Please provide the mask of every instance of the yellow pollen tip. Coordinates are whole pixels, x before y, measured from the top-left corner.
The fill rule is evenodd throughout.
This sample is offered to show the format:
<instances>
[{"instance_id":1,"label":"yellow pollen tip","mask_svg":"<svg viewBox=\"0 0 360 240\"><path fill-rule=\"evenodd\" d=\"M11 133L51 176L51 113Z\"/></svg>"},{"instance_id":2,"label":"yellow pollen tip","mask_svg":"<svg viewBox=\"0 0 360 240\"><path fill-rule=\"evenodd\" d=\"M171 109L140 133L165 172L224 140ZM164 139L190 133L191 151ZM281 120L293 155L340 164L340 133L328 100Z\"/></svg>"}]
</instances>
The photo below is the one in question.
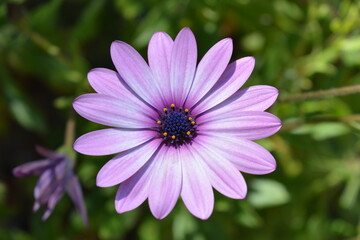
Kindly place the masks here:
<instances>
[{"instance_id":1,"label":"yellow pollen tip","mask_svg":"<svg viewBox=\"0 0 360 240\"><path fill-rule=\"evenodd\" d=\"M173 104L169 105L173 108L175 107L175 104Z\"/></svg>"},{"instance_id":2,"label":"yellow pollen tip","mask_svg":"<svg viewBox=\"0 0 360 240\"><path fill-rule=\"evenodd\" d=\"M188 120L190 121L194 118L191 117L189 117Z\"/></svg>"},{"instance_id":3,"label":"yellow pollen tip","mask_svg":"<svg viewBox=\"0 0 360 240\"><path fill-rule=\"evenodd\" d=\"M163 109L164 113L165 112L169 110L166 108Z\"/></svg>"},{"instance_id":4,"label":"yellow pollen tip","mask_svg":"<svg viewBox=\"0 0 360 240\"><path fill-rule=\"evenodd\" d=\"M194 121L192 121L191 124L194 125L197 123Z\"/></svg>"},{"instance_id":5,"label":"yellow pollen tip","mask_svg":"<svg viewBox=\"0 0 360 240\"><path fill-rule=\"evenodd\" d=\"M159 119L157 122L157 124L161 124L162 123Z\"/></svg>"},{"instance_id":6,"label":"yellow pollen tip","mask_svg":"<svg viewBox=\"0 0 360 240\"><path fill-rule=\"evenodd\" d=\"M187 131L186 134L189 135L192 133L189 131Z\"/></svg>"},{"instance_id":7,"label":"yellow pollen tip","mask_svg":"<svg viewBox=\"0 0 360 240\"><path fill-rule=\"evenodd\" d=\"M164 132L163 135L164 136L166 137L168 134L167 132Z\"/></svg>"},{"instance_id":8,"label":"yellow pollen tip","mask_svg":"<svg viewBox=\"0 0 360 240\"><path fill-rule=\"evenodd\" d=\"M175 139L177 137L174 135L170 138Z\"/></svg>"},{"instance_id":9,"label":"yellow pollen tip","mask_svg":"<svg viewBox=\"0 0 360 240\"><path fill-rule=\"evenodd\" d=\"M189 112L189 109L186 109L183 111L188 112Z\"/></svg>"}]
</instances>

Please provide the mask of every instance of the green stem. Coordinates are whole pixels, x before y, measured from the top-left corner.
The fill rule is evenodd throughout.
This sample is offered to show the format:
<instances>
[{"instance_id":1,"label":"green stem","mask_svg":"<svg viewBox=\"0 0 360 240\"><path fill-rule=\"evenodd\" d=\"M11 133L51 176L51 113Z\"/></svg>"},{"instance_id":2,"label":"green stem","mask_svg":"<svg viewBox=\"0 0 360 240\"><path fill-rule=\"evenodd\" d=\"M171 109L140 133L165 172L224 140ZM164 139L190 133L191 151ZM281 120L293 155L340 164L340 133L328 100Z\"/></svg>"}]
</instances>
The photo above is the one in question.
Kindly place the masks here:
<instances>
[{"instance_id":1,"label":"green stem","mask_svg":"<svg viewBox=\"0 0 360 240\"><path fill-rule=\"evenodd\" d=\"M360 93L360 84L356 85L348 86L337 88L308 92L296 94L281 98L280 102L284 103L291 102L295 102L311 100L316 100L320 99L333 97L337 96L341 96L353 94Z\"/></svg>"},{"instance_id":2,"label":"green stem","mask_svg":"<svg viewBox=\"0 0 360 240\"><path fill-rule=\"evenodd\" d=\"M74 141L75 129L75 121L73 115L74 115L72 110L71 113L70 112L69 117L66 123L65 133L64 140L64 146L71 149L73 145Z\"/></svg>"}]
</instances>

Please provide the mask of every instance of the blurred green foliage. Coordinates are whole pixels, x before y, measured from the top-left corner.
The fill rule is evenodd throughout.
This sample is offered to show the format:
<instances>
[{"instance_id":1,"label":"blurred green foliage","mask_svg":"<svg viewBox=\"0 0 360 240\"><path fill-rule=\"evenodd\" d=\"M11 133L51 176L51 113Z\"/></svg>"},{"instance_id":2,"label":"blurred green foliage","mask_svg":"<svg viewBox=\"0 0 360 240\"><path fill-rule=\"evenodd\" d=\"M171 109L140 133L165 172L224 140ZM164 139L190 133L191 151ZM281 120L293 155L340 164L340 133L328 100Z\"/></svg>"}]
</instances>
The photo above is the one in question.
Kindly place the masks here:
<instances>
[{"instance_id":1,"label":"blurred green foliage","mask_svg":"<svg viewBox=\"0 0 360 240\"><path fill-rule=\"evenodd\" d=\"M1 143L0 202L0 239L141 239L145 240L168 239L257 239L261 240L280 239L288 240L360 239L360 125L359 121L360 99L358 94L319 100L287 102L281 100L296 93L360 84L360 2L347 0L312 1L260 0L169 0L165 1L147 0L8 0L0 3L0 139ZM48 222L41 222L39 213L31 214L32 195L35 179L14 179L10 170L18 164L37 159L34 149L35 144L55 149L63 144L66 120L72 115L71 101L82 93L91 91L86 79L87 72L93 67L105 67L113 69L109 52L111 41L118 39L135 46L145 58L147 43L155 31L167 31L173 38L183 26L189 26L196 35L200 57L215 43L226 36L234 40L233 60L249 55L255 56L257 61L255 69L246 86L260 84L276 86L280 91L280 99L270 110L283 120L284 126L280 133L258 142L274 153L278 163L277 171L266 176L245 176L249 186L248 197L244 200L228 199L217 193L214 213L208 221L201 221L190 215L180 201L173 212L165 220L159 221L153 218L146 204L131 212L119 215L115 211L113 204L116 188L99 189L94 185L97 172L109 157L78 156L77 171L83 185L90 219L90 228L85 230L68 197L62 199ZM77 116L76 136L100 127Z\"/></svg>"}]
</instances>

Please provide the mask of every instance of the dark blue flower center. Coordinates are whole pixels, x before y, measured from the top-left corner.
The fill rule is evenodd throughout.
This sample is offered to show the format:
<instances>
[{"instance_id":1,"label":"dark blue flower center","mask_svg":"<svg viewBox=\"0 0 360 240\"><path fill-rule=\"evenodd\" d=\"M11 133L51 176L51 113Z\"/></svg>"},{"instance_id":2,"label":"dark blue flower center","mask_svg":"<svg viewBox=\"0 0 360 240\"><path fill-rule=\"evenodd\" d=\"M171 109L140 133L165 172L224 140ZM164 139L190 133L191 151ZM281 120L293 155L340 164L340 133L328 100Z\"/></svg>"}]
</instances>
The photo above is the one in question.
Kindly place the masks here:
<instances>
[{"instance_id":1,"label":"dark blue flower center","mask_svg":"<svg viewBox=\"0 0 360 240\"><path fill-rule=\"evenodd\" d=\"M164 143L169 146L179 147L180 145L191 143L191 142L197 134L196 129L197 125L194 119L190 114L188 109L176 108L174 104L172 104L169 109L164 107L163 112L159 113L159 118L157 122L159 126L158 129L159 137L163 138Z\"/></svg>"}]
</instances>

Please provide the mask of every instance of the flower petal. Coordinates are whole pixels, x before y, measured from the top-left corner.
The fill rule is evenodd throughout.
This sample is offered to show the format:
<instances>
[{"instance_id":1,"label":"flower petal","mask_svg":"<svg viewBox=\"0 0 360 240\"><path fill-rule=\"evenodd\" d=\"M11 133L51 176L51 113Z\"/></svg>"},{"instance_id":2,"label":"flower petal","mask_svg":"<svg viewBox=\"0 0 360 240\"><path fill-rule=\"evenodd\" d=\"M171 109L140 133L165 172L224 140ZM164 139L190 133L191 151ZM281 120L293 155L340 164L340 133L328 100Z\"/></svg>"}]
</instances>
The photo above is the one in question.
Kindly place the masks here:
<instances>
[{"instance_id":1,"label":"flower petal","mask_svg":"<svg viewBox=\"0 0 360 240\"><path fill-rule=\"evenodd\" d=\"M171 211L174 207L179 197L181 189L182 181L181 159L180 158L179 149L171 147L165 147L160 150L156 159L155 160L156 167L154 170L154 176L151 182L149 194L149 203L151 211L155 218L162 219L166 217Z\"/></svg>"},{"instance_id":2,"label":"flower petal","mask_svg":"<svg viewBox=\"0 0 360 240\"><path fill-rule=\"evenodd\" d=\"M64 189L63 185L59 184L54 190L49 198L49 200L47 203L46 210L43 215L42 218L43 221L47 220L49 216L50 216L54 209L56 205L60 199L63 195L64 191Z\"/></svg>"},{"instance_id":3,"label":"flower petal","mask_svg":"<svg viewBox=\"0 0 360 240\"><path fill-rule=\"evenodd\" d=\"M129 102L129 104L140 105L145 108L149 106L145 104L139 98L135 96L136 94L125 82L118 73L112 70L104 68L96 68L91 70L88 74L88 80L93 89L98 93L112 96L123 100ZM149 112L153 110L149 107Z\"/></svg>"},{"instance_id":4,"label":"flower petal","mask_svg":"<svg viewBox=\"0 0 360 240\"><path fill-rule=\"evenodd\" d=\"M115 208L118 213L123 213L132 210L136 208L144 202L148 196L151 179L153 175L154 158L152 158L144 164L136 173L126 180L120 184L120 186L118 189L115 200Z\"/></svg>"},{"instance_id":5,"label":"flower petal","mask_svg":"<svg viewBox=\"0 0 360 240\"><path fill-rule=\"evenodd\" d=\"M155 83L160 91L163 101L163 107L169 106L172 102L172 98L170 88L170 63L171 53L173 45L173 41L171 37L167 33L163 32L156 32L152 37L149 43L148 50L148 59L150 67L154 77Z\"/></svg>"},{"instance_id":6,"label":"flower petal","mask_svg":"<svg viewBox=\"0 0 360 240\"><path fill-rule=\"evenodd\" d=\"M238 91L229 98L224 101L216 106L199 115L204 115L210 112L214 111L213 115L231 114L238 115L242 113L240 112L247 111L264 111L270 107L275 101L278 96L278 90L271 86L261 85L257 85L242 89Z\"/></svg>"},{"instance_id":7,"label":"flower petal","mask_svg":"<svg viewBox=\"0 0 360 240\"><path fill-rule=\"evenodd\" d=\"M55 173L53 168L50 168L43 172L39 178L38 182L36 184L34 191L34 197L37 202L41 204L46 204L55 188L56 188L57 184Z\"/></svg>"},{"instance_id":8,"label":"flower petal","mask_svg":"<svg viewBox=\"0 0 360 240\"><path fill-rule=\"evenodd\" d=\"M86 94L82 95L74 100L73 105L76 112L85 118L91 121L104 125L122 128L147 128L155 126L155 111L149 112L149 108L143 106L137 105L133 105L123 99L119 99L108 95L100 94L94 94Z\"/></svg>"},{"instance_id":9,"label":"flower petal","mask_svg":"<svg viewBox=\"0 0 360 240\"><path fill-rule=\"evenodd\" d=\"M254 68L255 64L255 59L252 57L244 57L232 63L226 68L224 72L220 78L210 91L201 100L192 110L192 114L196 115L201 113L215 106L231 96L233 94L245 83L251 74Z\"/></svg>"},{"instance_id":10,"label":"flower petal","mask_svg":"<svg viewBox=\"0 0 360 240\"><path fill-rule=\"evenodd\" d=\"M132 47L126 43L119 41L114 41L111 46L111 54L112 60L116 68L120 75L123 79L128 85L137 95L157 109L161 109L164 107L160 96L160 92L156 85L151 71L149 67L145 61L137 51Z\"/></svg>"},{"instance_id":11,"label":"flower petal","mask_svg":"<svg viewBox=\"0 0 360 240\"><path fill-rule=\"evenodd\" d=\"M207 172L211 185L217 190L224 195L228 197L237 199L241 199L245 198L247 191L247 186L245 181L242 175L231 162L213 148L209 146L208 141L214 137L205 136L199 135L193 143L194 148L197 152L197 153L207 165ZM220 146L223 144L221 142Z\"/></svg>"},{"instance_id":12,"label":"flower petal","mask_svg":"<svg viewBox=\"0 0 360 240\"><path fill-rule=\"evenodd\" d=\"M190 108L196 104L214 85L219 78L223 73L229 62L231 57L233 48L232 41L229 37L220 41L216 44L207 52L198 65L192 86L186 101L186 105Z\"/></svg>"},{"instance_id":13,"label":"flower petal","mask_svg":"<svg viewBox=\"0 0 360 240\"><path fill-rule=\"evenodd\" d=\"M173 97L172 102L177 106L183 107L184 102L188 94L192 84L195 72L196 67L197 55L197 47L195 38L192 32L189 28L183 28L178 34L175 40L172 50L170 64L170 82L171 92Z\"/></svg>"},{"instance_id":14,"label":"flower petal","mask_svg":"<svg viewBox=\"0 0 360 240\"><path fill-rule=\"evenodd\" d=\"M241 138L252 140L256 140L268 137L272 135L278 131L281 127L281 121L275 116L271 114L266 112L250 111L245 111L240 114L234 115L231 113L227 113L220 115L216 114L216 111L200 116L197 121L198 125L197 130L201 133L221 133L231 135L235 135Z\"/></svg>"},{"instance_id":15,"label":"flower petal","mask_svg":"<svg viewBox=\"0 0 360 240\"><path fill-rule=\"evenodd\" d=\"M76 176L72 175L68 180L65 187L66 190L73 202L78 212L79 212L83 222L85 226L88 226L88 219L87 212L84 200L80 182Z\"/></svg>"},{"instance_id":16,"label":"flower petal","mask_svg":"<svg viewBox=\"0 0 360 240\"><path fill-rule=\"evenodd\" d=\"M142 167L151 157L155 157L155 153L162 141L162 139L154 139L135 148L126 151L119 154L109 161L102 167L97 176L96 182L98 187L108 187L116 185L124 181L130 177Z\"/></svg>"},{"instance_id":17,"label":"flower petal","mask_svg":"<svg viewBox=\"0 0 360 240\"><path fill-rule=\"evenodd\" d=\"M237 136L233 135L219 133L210 134L198 136L201 142L214 152L215 152L224 158L233 163L236 168L241 171L252 174L266 174L274 171L276 167L276 163L274 157L264 148L256 143L248 140L242 139Z\"/></svg>"},{"instance_id":18,"label":"flower petal","mask_svg":"<svg viewBox=\"0 0 360 240\"><path fill-rule=\"evenodd\" d=\"M47 168L51 166L52 162L48 160L40 160L38 161L34 161L23 164L13 169L13 175L15 175L17 177L26 177L32 175L38 175L44 172Z\"/></svg>"},{"instance_id":19,"label":"flower petal","mask_svg":"<svg viewBox=\"0 0 360 240\"><path fill-rule=\"evenodd\" d=\"M202 160L197 154L193 154L195 152L192 146L185 146L180 149L181 151L181 155L183 175L183 183L181 192L181 196L188 210L195 216L201 219L205 220L210 217L213 210L214 202L214 198L213 191Z\"/></svg>"},{"instance_id":20,"label":"flower petal","mask_svg":"<svg viewBox=\"0 0 360 240\"><path fill-rule=\"evenodd\" d=\"M74 144L74 149L79 152L83 154L97 156L112 154L121 152L127 150L131 148L139 145L147 141L156 136L156 132L151 130L137 130L137 131L126 129L103 129L101 130L94 131L83 135L76 140Z\"/></svg>"}]
</instances>

